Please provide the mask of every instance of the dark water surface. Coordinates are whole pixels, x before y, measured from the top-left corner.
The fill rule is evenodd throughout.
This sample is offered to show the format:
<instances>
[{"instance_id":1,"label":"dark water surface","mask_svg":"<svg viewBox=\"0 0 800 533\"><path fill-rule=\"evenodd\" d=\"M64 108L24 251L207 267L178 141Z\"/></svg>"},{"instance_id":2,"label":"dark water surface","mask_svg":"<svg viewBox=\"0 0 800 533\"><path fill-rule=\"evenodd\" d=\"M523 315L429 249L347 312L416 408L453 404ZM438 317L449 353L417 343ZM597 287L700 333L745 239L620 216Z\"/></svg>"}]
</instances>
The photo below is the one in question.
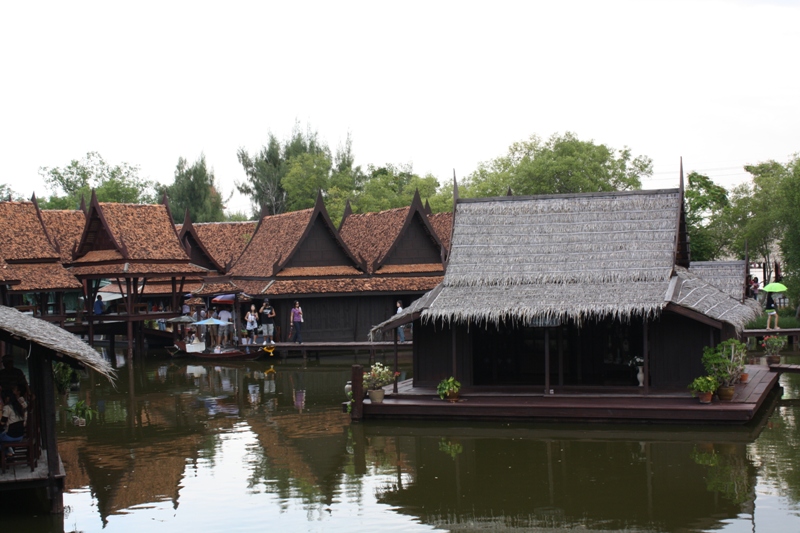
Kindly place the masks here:
<instances>
[{"instance_id":1,"label":"dark water surface","mask_svg":"<svg viewBox=\"0 0 800 533\"><path fill-rule=\"evenodd\" d=\"M82 398L101 410L100 418L81 428L72 425L63 409L60 415L59 449L67 471L64 524L65 531L430 531L691 531L762 532L800 531L800 453L800 375L783 375L783 389L758 423L740 427L413 422L352 424L340 408L353 357L332 358L307 365L292 360L220 365L152 356L129 367L118 357L119 381L116 391L106 382L83 379L80 392L72 393L61 408ZM40 517L20 526L26 531L51 529Z\"/></svg>"}]
</instances>

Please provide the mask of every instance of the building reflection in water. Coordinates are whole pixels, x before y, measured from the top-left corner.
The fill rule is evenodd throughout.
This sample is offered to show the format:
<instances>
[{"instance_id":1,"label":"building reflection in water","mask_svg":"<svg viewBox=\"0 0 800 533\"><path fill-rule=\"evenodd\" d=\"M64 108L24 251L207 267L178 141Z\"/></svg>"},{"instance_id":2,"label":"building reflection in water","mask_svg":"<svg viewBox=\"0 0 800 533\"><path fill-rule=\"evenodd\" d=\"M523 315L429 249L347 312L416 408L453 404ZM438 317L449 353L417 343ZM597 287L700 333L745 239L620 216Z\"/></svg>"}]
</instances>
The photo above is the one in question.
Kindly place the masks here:
<instances>
[{"instance_id":1,"label":"building reflection in water","mask_svg":"<svg viewBox=\"0 0 800 533\"><path fill-rule=\"evenodd\" d=\"M65 423L59 445L67 471L67 490L91 488L102 520L152 502L170 502L177 509L185 476L200 467L211 468L224 440L243 430L254 443L240 467L246 469L248 497L242 499L242 513L260 493L322 511L346 500L388 506L418 522L455 530L469 525L506 528L579 527L590 529L704 530L718 527L724 520L753 514L757 471L747 452L767 422L732 428L606 426L383 422L352 424L340 408L350 368L304 369L257 363L239 366L167 365L120 374L128 379L115 390L100 385L91 389L91 402L104 405L104 420L79 431Z\"/></svg>"}]
</instances>

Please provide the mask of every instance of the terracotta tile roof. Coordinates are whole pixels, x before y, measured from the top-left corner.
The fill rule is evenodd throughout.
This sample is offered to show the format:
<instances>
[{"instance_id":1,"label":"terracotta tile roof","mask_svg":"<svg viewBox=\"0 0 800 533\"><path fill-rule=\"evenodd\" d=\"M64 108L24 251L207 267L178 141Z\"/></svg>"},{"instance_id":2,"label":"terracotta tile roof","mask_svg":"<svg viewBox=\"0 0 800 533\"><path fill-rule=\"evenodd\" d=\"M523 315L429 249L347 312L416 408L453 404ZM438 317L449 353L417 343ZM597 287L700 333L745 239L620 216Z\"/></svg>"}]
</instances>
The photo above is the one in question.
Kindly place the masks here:
<instances>
[{"instance_id":1,"label":"terracotta tile roof","mask_svg":"<svg viewBox=\"0 0 800 533\"><path fill-rule=\"evenodd\" d=\"M103 202L99 205L113 237L117 242L127 248L128 254L128 259L139 260L163 260L188 261L188 257L179 241L170 215L165 205L159 204L144 205L140 204L127 204Z\"/></svg>"},{"instance_id":2,"label":"terracotta tile roof","mask_svg":"<svg viewBox=\"0 0 800 533\"><path fill-rule=\"evenodd\" d=\"M91 263L98 263L110 261L116 261L125 260L122 254L116 250L93 250L74 261L74 264Z\"/></svg>"},{"instance_id":3,"label":"terracotta tile roof","mask_svg":"<svg viewBox=\"0 0 800 533\"><path fill-rule=\"evenodd\" d=\"M453 218L453 212L442 212L428 215L428 219L438 237L445 249L449 251L450 247L450 240L452 232Z\"/></svg>"},{"instance_id":4,"label":"terracotta tile roof","mask_svg":"<svg viewBox=\"0 0 800 533\"><path fill-rule=\"evenodd\" d=\"M228 282L204 283L197 289L191 292L195 296L210 296L224 294L233 294L242 292L243 290L237 283L229 281Z\"/></svg>"},{"instance_id":5,"label":"terracotta tile roof","mask_svg":"<svg viewBox=\"0 0 800 533\"><path fill-rule=\"evenodd\" d=\"M263 290L269 283L269 281L257 280L234 280L235 284L243 290L246 294L255 295L262 294Z\"/></svg>"},{"instance_id":6,"label":"terracotta tile roof","mask_svg":"<svg viewBox=\"0 0 800 533\"><path fill-rule=\"evenodd\" d=\"M19 277L7 263L0 257L0 282L4 282L5 284L16 283L20 282Z\"/></svg>"},{"instance_id":7,"label":"terracotta tile roof","mask_svg":"<svg viewBox=\"0 0 800 533\"><path fill-rule=\"evenodd\" d=\"M20 280L20 284L12 286L10 290L15 292L46 291L73 290L82 288L82 284L65 268L59 263L52 262L48 263L34 263L16 264L11 267L16 278Z\"/></svg>"},{"instance_id":8,"label":"terracotta tile roof","mask_svg":"<svg viewBox=\"0 0 800 533\"><path fill-rule=\"evenodd\" d=\"M341 265L343 266L311 267L289 267L282 270L277 274L277 277L305 277L328 276L354 276L363 274L359 270L354 267Z\"/></svg>"},{"instance_id":9,"label":"terracotta tile roof","mask_svg":"<svg viewBox=\"0 0 800 533\"><path fill-rule=\"evenodd\" d=\"M167 282L155 282L156 278L149 279L143 290L138 293L145 296L151 296L172 295L172 290L171 281ZM183 288L183 293L190 293L200 288L203 284L197 280L193 282L185 282ZM109 293L120 294L119 285L113 281L112 283L100 289L99 292L104 293ZM122 287L123 294L127 292L125 284L123 282ZM180 283L178 280L177 288L180 288Z\"/></svg>"},{"instance_id":10,"label":"terracotta tile roof","mask_svg":"<svg viewBox=\"0 0 800 533\"><path fill-rule=\"evenodd\" d=\"M84 212L80 210L42 210L41 212L44 220L47 231L57 248L60 254L62 262L67 263L72 262L72 251L76 247L80 240L85 226L86 216Z\"/></svg>"},{"instance_id":11,"label":"terracotta tile roof","mask_svg":"<svg viewBox=\"0 0 800 533\"><path fill-rule=\"evenodd\" d=\"M70 268L73 274L77 276L88 276L121 277L130 276L135 274L141 277L147 277L159 275L172 274L178 275L183 274L187 275L196 274L204 275L208 273L208 270L192 265L188 263L121 263L79 266L74 266Z\"/></svg>"},{"instance_id":12,"label":"terracotta tile roof","mask_svg":"<svg viewBox=\"0 0 800 533\"><path fill-rule=\"evenodd\" d=\"M368 268L372 268L373 263L381 260L396 240L409 212L410 207L403 207L375 213L351 214L346 217L340 229L340 236L356 257L363 258Z\"/></svg>"},{"instance_id":13,"label":"terracotta tile roof","mask_svg":"<svg viewBox=\"0 0 800 533\"><path fill-rule=\"evenodd\" d=\"M303 280L281 280L271 283L263 293L269 296L273 296L309 294L331 294L367 292L424 292L432 289L443 280L443 276L427 276L425 277L383 277L377 278L373 277Z\"/></svg>"},{"instance_id":14,"label":"terracotta tile roof","mask_svg":"<svg viewBox=\"0 0 800 533\"><path fill-rule=\"evenodd\" d=\"M229 272L233 276L268 278L272 276L275 264L280 260L285 260L299 242L310 222L314 209L303 210L264 217L249 243Z\"/></svg>"},{"instance_id":15,"label":"terracotta tile roof","mask_svg":"<svg viewBox=\"0 0 800 533\"><path fill-rule=\"evenodd\" d=\"M58 260L61 258L48 239L41 221L38 216L36 206L31 202L14 202L2 201L0 205L0 256L10 263L17 261L34 260Z\"/></svg>"},{"instance_id":16,"label":"terracotta tile roof","mask_svg":"<svg viewBox=\"0 0 800 533\"><path fill-rule=\"evenodd\" d=\"M430 263L428 264L407 264L383 265L374 273L377 275L381 275L405 273L439 273L443 275L444 271L442 263Z\"/></svg>"},{"instance_id":17,"label":"terracotta tile roof","mask_svg":"<svg viewBox=\"0 0 800 533\"><path fill-rule=\"evenodd\" d=\"M252 238L258 223L254 221L243 222L197 223L192 224L202 244L216 262L223 266L236 261Z\"/></svg>"}]
</instances>

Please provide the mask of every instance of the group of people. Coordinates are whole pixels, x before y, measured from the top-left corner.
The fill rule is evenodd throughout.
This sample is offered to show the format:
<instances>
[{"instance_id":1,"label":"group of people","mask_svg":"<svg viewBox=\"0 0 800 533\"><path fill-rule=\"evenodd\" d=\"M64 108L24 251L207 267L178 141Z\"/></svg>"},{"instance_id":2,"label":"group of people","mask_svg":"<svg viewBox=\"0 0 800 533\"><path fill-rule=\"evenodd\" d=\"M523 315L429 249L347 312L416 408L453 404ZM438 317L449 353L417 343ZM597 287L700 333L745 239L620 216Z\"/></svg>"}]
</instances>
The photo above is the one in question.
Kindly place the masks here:
<instances>
[{"instance_id":1,"label":"group of people","mask_svg":"<svg viewBox=\"0 0 800 533\"><path fill-rule=\"evenodd\" d=\"M257 332L260 330L262 335L264 344L275 344L275 335L276 311L270 304L269 300L265 299L262 303L260 309L256 310L256 304L251 304L250 308L245 317L245 327L250 343L256 343ZM290 313L291 323L289 342L302 343L302 338L301 333L304 320L302 309L298 301L295 301Z\"/></svg>"},{"instance_id":2,"label":"group of people","mask_svg":"<svg viewBox=\"0 0 800 533\"><path fill-rule=\"evenodd\" d=\"M24 437L28 416L28 383L23 371L14 366L14 359L12 355L4 355L2 359L3 368L0 372L0 397L2 401L2 417L0 417L0 442L7 443L20 442ZM7 456L14 456L13 448L7 448Z\"/></svg>"}]
</instances>

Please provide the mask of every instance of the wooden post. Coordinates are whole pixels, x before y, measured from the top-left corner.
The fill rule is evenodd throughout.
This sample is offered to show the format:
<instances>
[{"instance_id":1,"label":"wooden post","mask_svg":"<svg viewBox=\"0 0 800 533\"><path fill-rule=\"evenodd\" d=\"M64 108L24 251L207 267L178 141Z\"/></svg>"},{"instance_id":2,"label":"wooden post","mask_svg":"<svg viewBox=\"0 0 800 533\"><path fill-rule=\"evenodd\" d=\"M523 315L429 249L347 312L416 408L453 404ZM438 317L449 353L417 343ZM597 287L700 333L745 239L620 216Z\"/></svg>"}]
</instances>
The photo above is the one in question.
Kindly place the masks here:
<instances>
[{"instance_id":1,"label":"wooden post","mask_svg":"<svg viewBox=\"0 0 800 533\"><path fill-rule=\"evenodd\" d=\"M394 328L394 374L395 374L393 386L393 393L398 393L398 379L397 375L398 371L398 341L397 328Z\"/></svg>"},{"instance_id":2,"label":"wooden post","mask_svg":"<svg viewBox=\"0 0 800 533\"><path fill-rule=\"evenodd\" d=\"M647 395L649 394L649 361L648 338L648 327L646 317L643 321L643 354L644 366L643 370L644 376L644 394Z\"/></svg>"},{"instance_id":3,"label":"wooden post","mask_svg":"<svg viewBox=\"0 0 800 533\"><path fill-rule=\"evenodd\" d=\"M457 340L456 325L453 323L451 323L451 329L452 359L452 376L458 379L457 364Z\"/></svg>"},{"instance_id":4,"label":"wooden post","mask_svg":"<svg viewBox=\"0 0 800 533\"><path fill-rule=\"evenodd\" d=\"M563 328L559 326L558 331L558 337L557 341L558 347L558 382L559 386L563 386L564 384L563 346Z\"/></svg>"},{"instance_id":5,"label":"wooden post","mask_svg":"<svg viewBox=\"0 0 800 533\"><path fill-rule=\"evenodd\" d=\"M550 339L549 332L549 328L545 328L545 371L545 381L544 394L549 396L550 384L550 348L549 343Z\"/></svg>"},{"instance_id":6,"label":"wooden post","mask_svg":"<svg viewBox=\"0 0 800 533\"><path fill-rule=\"evenodd\" d=\"M353 405L351 411L351 420L361 420L363 417L363 402L364 398L363 379L363 367L360 365L353 365L351 372L351 381L353 400Z\"/></svg>"},{"instance_id":7,"label":"wooden post","mask_svg":"<svg viewBox=\"0 0 800 533\"><path fill-rule=\"evenodd\" d=\"M50 512L55 514L63 513L63 478L55 478L59 471L59 458L56 439L56 420L54 387L51 362L43 356L37 348L31 355L35 362L34 367L38 370L40 377L41 390L38 402L40 411L42 415L42 435L47 453L48 480L47 493L50 504Z\"/></svg>"}]
</instances>

